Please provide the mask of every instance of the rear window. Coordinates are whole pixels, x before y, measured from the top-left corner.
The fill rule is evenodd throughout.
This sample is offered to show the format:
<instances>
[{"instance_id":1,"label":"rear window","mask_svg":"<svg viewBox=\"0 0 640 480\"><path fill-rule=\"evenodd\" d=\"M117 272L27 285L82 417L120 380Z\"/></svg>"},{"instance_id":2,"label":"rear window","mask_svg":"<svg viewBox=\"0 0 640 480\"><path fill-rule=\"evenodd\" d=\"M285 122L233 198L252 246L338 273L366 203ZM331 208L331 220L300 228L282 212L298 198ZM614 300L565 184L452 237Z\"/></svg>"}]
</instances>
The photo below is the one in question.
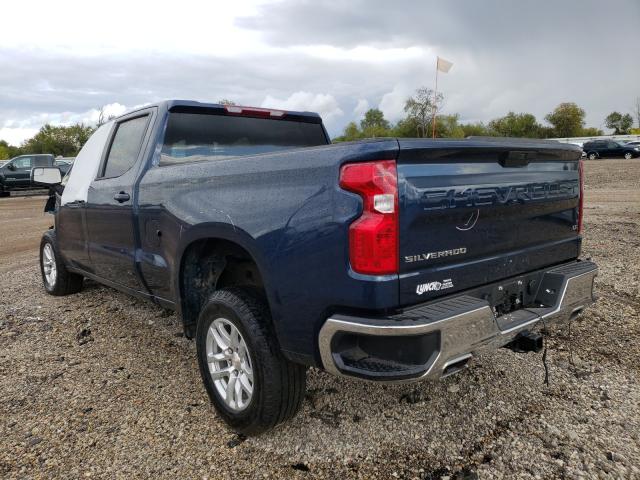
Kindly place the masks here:
<instances>
[{"instance_id":1,"label":"rear window","mask_svg":"<svg viewBox=\"0 0 640 480\"><path fill-rule=\"evenodd\" d=\"M172 112L169 117L161 154L160 165L166 165L257 154L294 148L326 145L327 141L321 124L259 118L193 113Z\"/></svg>"}]
</instances>

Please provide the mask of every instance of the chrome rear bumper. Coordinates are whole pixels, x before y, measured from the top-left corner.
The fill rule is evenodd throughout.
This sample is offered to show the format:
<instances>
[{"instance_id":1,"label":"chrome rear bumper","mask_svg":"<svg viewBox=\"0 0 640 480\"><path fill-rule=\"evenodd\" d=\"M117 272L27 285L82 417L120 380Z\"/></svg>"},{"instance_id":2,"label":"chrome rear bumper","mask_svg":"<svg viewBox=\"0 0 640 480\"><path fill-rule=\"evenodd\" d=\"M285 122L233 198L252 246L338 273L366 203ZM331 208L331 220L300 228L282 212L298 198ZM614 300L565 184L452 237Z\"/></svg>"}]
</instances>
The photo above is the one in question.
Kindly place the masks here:
<instances>
[{"instance_id":1,"label":"chrome rear bumper","mask_svg":"<svg viewBox=\"0 0 640 480\"><path fill-rule=\"evenodd\" d=\"M576 316L585 308L594 302L593 283L598 271L594 262L576 261L545 271L536 298L536 307L519 309L507 315L497 316L486 300L465 295L454 296L411 309L401 314L384 318L366 318L343 315L334 315L327 319L319 333L319 349L324 368L330 373L380 381L415 381L427 378L439 378L459 370L474 355L485 349L502 347L512 341L519 333L530 330L537 323L543 321L547 324L566 321ZM383 358L387 349L393 358ZM370 354L373 349L383 355Z\"/></svg>"}]
</instances>

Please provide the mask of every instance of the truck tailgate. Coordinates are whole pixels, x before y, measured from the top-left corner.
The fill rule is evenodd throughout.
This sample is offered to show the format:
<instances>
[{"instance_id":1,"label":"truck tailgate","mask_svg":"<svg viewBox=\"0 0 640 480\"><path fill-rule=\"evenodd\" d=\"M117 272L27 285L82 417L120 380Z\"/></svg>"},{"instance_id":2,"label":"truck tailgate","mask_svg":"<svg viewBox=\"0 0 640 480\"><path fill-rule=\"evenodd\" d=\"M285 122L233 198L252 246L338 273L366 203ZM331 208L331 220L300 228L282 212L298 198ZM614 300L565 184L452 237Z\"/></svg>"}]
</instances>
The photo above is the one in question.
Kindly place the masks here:
<instances>
[{"instance_id":1,"label":"truck tailgate","mask_svg":"<svg viewBox=\"0 0 640 480\"><path fill-rule=\"evenodd\" d=\"M576 146L544 141L512 139L470 139L463 140L399 140L400 149L397 161L400 213L399 225L400 255L400 300L403 305L409 305L572 259L578 257L580 249L578 223L580 187L579 172L580 149Z\"/></svg>"}]
</instances>

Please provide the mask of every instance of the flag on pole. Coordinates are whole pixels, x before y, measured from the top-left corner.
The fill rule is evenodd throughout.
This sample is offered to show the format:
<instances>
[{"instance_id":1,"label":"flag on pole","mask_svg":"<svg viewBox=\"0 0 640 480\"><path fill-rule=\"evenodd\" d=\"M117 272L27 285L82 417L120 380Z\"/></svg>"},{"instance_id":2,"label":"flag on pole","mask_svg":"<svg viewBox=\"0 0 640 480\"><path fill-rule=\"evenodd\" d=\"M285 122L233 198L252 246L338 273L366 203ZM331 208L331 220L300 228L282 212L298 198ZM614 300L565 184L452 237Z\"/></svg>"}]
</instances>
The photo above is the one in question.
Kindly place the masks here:
<instances>
[{"instance_id":1,"label":"flag on pole","mask_svg":"<svg viewBox=\"0 0 640 480\"><path fill-rule=\"evenodd\" d=\"M439 57L437 57L437 69L442 72L444 73L448 73L451 68L453 64L453 63Z\"/></svg>"}]
</instances>

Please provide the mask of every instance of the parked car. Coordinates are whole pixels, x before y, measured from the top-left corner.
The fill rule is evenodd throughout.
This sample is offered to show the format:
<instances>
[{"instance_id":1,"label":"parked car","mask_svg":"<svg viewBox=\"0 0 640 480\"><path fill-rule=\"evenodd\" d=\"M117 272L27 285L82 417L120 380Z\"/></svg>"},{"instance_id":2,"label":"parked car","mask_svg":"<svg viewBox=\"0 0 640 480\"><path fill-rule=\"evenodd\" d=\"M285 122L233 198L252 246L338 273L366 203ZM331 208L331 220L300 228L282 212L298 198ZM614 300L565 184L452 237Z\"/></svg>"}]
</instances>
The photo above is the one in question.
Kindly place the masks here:
<instances>
[{"instance_id":1,"label":"parked car","mask_svg":"<svg viewBox=\"0 0 640 480\"><path fill-rule=\"evenodd\" d=\"M44 234L39 254L44 289L53 296L80 292L85 277L179 312L186 337L195 338L200 372L209 397L222 418L236 431L253 435L293 416L303 403L306 367L315 366L337 375L382 382L403 382L442 378L460 371L481 351L507 345L521 351L540 350L543 338L533 330L538 325L571 320L592 303L596 264L580 259L583 203L581 148L552 141L472 138L444 140L387 138L331 145L318 114L171 100L142 108L100 126L80 152L63 190L57 169L33 169L34 181L57 186L62 193L48 209L55 215L55 226Z\"/></svg>"},{"instance_id":2,"label":"parked car","mask_svg":"<svg viewBox=\"0 0 640 480\"><path fill-rule=\"evenodd\" d=\"M640 148L640 141L630 141L625 143L625 146L628 147Z\"/></svg>"},{"instance_id":3,"label":"parked car","mask_svg":"<svg viewBox=\"0 0 640 480\"><path fill-rule=\"evenodd\" d=\"M56 162L53 155L47 154L30 154L28 155L21 155L10 160L0 167L0 197L8 196L10 191L34 189L34 185L32 185L30 177L32 168L37 167L47 167L54 166L58 167L63 175L67 173L71 164Z\"/></svg>"},{"instance_id":4,"label":"parked car","mask_svg":"<svg viewBox=\"0 0 640 480\"><path fill-rule=\"evenodd\" d=\"M597 140L584 143L583 148L588 158L592 160L599 158L607 158L622 157L626 159L634 158L640 156L640 147L635 145L631 145L616 141L610 140Z\"/></svg>"}]
</instances>

